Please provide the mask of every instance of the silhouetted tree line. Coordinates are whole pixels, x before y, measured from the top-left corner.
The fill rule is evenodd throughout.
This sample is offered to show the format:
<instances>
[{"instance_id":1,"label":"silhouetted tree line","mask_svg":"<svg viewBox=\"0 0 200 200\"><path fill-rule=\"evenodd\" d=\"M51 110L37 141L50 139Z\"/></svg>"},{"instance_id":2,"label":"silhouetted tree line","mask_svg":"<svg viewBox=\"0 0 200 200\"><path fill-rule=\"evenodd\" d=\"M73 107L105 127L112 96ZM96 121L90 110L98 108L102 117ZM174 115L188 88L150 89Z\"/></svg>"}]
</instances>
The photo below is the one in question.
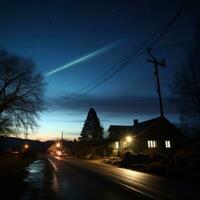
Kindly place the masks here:
<instances>
[{"instance_id":1,"label":"silhouetted tree line","mask_svg":"<svg viewBox=\"0 0 200 200\"><path fill-rule=\"evenodd\" d=\"M4 50L0 50L0 135L18 134L21 130L25 130L34 129L37 125L37 121L38 113L43 110L44 79L42 75L36 69L36 67L32 60L11 54Z\"/></svg>"}]
</instances>

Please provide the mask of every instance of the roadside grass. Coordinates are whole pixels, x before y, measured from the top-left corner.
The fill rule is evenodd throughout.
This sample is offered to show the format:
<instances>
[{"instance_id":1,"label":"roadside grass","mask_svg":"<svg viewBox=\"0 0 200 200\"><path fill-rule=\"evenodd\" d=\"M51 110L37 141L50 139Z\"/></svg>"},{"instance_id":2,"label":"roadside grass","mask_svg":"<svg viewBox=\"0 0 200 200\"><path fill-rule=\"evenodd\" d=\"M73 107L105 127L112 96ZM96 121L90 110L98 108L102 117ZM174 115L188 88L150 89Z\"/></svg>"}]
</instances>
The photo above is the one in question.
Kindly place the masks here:
<instances>
[{"instance_id":1,"label":"roadside grass","mask_svg":"<svg viewBox=\"0 0 200 200\"><path fill-rule=\"evenodd\" d=\"M25 158L20 154L7 154L5 155L1 155L0 158L0 189L1 187L0 194L0 199L20 199L21 195L25 189L26 185L23 181L26 175L25 167L33 160L30 158Z\"/></svg>"}]
</instances>

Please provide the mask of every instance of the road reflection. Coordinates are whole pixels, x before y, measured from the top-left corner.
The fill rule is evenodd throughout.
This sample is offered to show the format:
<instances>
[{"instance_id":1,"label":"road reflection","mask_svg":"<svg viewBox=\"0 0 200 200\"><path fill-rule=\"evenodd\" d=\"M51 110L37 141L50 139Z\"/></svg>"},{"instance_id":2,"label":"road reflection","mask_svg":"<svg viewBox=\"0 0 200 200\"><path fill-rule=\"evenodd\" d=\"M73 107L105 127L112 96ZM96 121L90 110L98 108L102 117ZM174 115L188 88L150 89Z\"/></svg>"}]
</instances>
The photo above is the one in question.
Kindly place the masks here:
<instances>
[{"instance_id":1,"label":"road reflection","mask_svg":"<svg viewBox=\"0 0 200 200\"><path fill-rule=\"evenodd\" d=\"M42 160L38 160L36 161L35 161L29 165L26 169L27 172L28 170L28 175L24 180L24 182L28 183L30 186L36 189L41 189L43 181L44 171L44 162Z\"/></svg>"},{"instance_id":2,"label":"road reflection","mask_svg":"<svg viewBox=\"0 0 200 200\"><path fill-rule=\"evenodd\" d=\"M58 179L56 173L53 173L52 184L52 188L53 192L58 193L59 192L59 188Z\"/></svg>"},{"instance_id":3,"label":"road reflection","mask_svg":"<svg viewBox=\"0 0 200 200\"><path fill-rule=\"evenodd\" d=\"M27 183L29 188L28 189L24 194L24 195L22 198L22 200L29 200L36 199L40 199L42 190L43 188L43 184L44 172L45 166L44 161L40 160L37 160L30 164L26 169L26 170L28 173L27 177L24 180L25 183Z\"/></svg>"}]
</instances>

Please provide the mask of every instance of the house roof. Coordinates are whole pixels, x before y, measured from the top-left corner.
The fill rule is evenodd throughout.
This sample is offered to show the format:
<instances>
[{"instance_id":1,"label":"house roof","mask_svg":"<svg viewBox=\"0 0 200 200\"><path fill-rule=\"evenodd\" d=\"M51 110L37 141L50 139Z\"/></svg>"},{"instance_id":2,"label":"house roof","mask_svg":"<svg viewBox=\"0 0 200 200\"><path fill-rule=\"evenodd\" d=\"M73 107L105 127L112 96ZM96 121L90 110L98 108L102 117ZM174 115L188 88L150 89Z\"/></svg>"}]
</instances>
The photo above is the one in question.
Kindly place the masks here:
<instances>
[{"instance_id":1,"label":"house roof","mask_svg":"<svg viewBox=\"0 0 200 200\"><path fill-rule=\"evenodd\" d=\"M115 139L121 137L126 134L131 134L133 131L133 126L129 126L117 125L111 125L108 130L110 132L109 136L111 136L109 137Z\"/></svg>"},{"instance_id":2,"label":"house roof","mask_svg":"<svg viewBox=\"0 0 200 200\"><path fill-rule=\"evenodd\" d=\"M175 125L170 122L164 117L158 117L152 119L141 122L131 126L127 126L111 125L108 130L110 132L109 137L114 139L122 137L125 135L130 134L134 135L138 137L156 138L158 139L165 136L166 137L173 137L181 134L179 130Z\"/></svg>"},{"instance_id":3,"label":"house roof","mask_svg":"<svg viewBox=\"0 0 200 200\"><path fill-rule=\"evenodd\" d=\"M175 139L180 137L181 136L181 132L180 131L177 127L164 117L159 117L148 127L139 133L139 136L144 138L145 137L149 139L162 139L164 137L169 139L173 138Z\"/></svg>"},{"instance_id":4,"label":"house roof","mask_svg":"<svg viewBox=\"0 0 200 200\"><path fill-rule=\"evenodd\" d=\"M129 126L117 125L111 125L108 130L109 131L113 130L116 131L127 131L131 130L132 131L133 126Z\"/></svg>"},{"instance_id":5,"label":"house roof","mask_svg":"<svg viewBox=\"0 0 200 200\"><path fill-rule=\"evenodd\" d=\"M132 126L133 128L133 130L134 134L138 134L144 131L148 128L150 127L160 120L162 117L159 117L155 118L141 122L137 124Z\"/></svg>"}]
</instances>

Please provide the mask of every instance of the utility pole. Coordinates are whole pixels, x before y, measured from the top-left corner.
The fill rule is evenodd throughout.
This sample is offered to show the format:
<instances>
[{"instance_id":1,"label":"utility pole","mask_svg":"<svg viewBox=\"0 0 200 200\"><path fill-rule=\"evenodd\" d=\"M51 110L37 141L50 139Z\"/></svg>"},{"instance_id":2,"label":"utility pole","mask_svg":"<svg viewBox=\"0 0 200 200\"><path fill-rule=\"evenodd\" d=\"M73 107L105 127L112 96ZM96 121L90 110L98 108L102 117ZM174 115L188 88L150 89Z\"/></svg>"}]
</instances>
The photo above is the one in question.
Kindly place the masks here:
<instances>
[{"instance_id":1,"label":"utility pole","mask_svg":"<svg viewBox=\"0 0 200 200\"><path fill-rule=\"evenodd\" d=\"M165 60L158 61L152 54L151 51L151 49L148 49L146 50L149 55L152 58L147 60L149 61L147 62L153 63L155 68L154 75L156 76L157 86L157 90L159 98L160 111L160 115L163 117L164 116L163 113L163 108L162 99L160 85L159 74L158 70L158 66L165 67L166 67Z\"/></svg>"},{"instance_id":2,"label":"utility pole","mask_svg":"<svg viewBox=\"0 0 200 200\"><path fill-rule=\"evenodd\" d=\"M26 126L25 131L24 136L25 134L25 140L29 139L28 138L28 128Z\"/></svg>"},{"instance_id":3,"label":"utility pole","mask_svg":"<svg viewBox=\"0 0 200 200\"><path fill-rule=\"evenodd\" d=\"M63 141L63 130L61 136L61 141Z\"/></svg>"}]
</instances>

